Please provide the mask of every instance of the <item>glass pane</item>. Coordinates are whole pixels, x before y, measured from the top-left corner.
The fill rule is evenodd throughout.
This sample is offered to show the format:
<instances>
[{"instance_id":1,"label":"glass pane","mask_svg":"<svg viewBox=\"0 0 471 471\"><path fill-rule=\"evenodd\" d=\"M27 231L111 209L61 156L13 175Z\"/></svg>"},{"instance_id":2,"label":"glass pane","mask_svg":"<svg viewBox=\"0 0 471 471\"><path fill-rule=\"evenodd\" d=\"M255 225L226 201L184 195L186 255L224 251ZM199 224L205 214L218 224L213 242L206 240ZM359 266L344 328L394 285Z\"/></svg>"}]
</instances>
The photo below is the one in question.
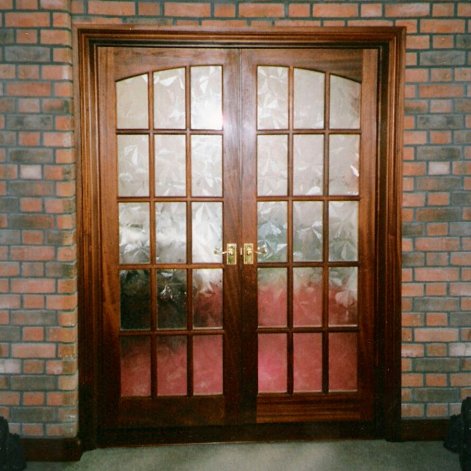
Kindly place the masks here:
<instances>
[{"instance_id":1,"label":"glass pane","mask_svg":"<svg viewBox=\"0 0 471 471\"><path fill-rule=\"evenodd\" d=\"M155 72L153 77L154 85L154 127L164 129L182 129L186 128L185 111L185 68L173 69Z\"/></svg>"},{"instance_id":2,"label":"glass pane","mask_svg":"<svg viewBox=\"0 0 471 471\"><path fill-rule=\"evenodd\" d=\"M222 335L206 335L204 336L197 336L193 337L193 390L195 395L223 394L223 340Z\"/></svg>"},{"instance_id":3,"label":"glass pane","mask_svg":"<svg viewBox=\"0 0 471 471\"><path fill-rule=\"evenodd\" d=\"M150 258L149 251L149 205L146 203L119 203L119 243L120 263L144 263L149 262Z\"/></svg>"},{"instance_id":4,"label":"glass pane","mask_svg":"<svg viewBox=\"0 0 471 471\"><path fill-rule=\"evenodd\" d=\"M148 270L120 270L120 319L121 329L125 330L130 329L150 329L150 313L151 309L150 296L150 275Z\"/></svg>"},{"instance_id":5,"label":"glass pane","mask_svg":"<svg viewBox=\"0 0 471 471\"><path fill-rule=\"evenodd\" d=\"M148 78L147 73L139 76L133 77L116 82L117 118L117 127L120 129L139 129L148 128Z\"/></svg>"},{"instance_id":6,"label":"glass pane","mask_svg":"<svg viewBox=\"0 0 471 471\"><path fill-rule=\"evenodd\" d=\"M142 135L117 135L118 155L118 172L119 176L118 183L118 192L119 196L147 196L149 193L149 159L148 136Z\"/></svg>"},{"instance_id":7,"label":"glass pane","mask_svg":"<svg viewBox=\"0 0 471 471\"><path fill-rule=\"evenodd\" d=\"M259 262L272 261L286 261L287 255L287 204L283 201L277 202L258 202L258 247L266 249L266 253L258 255Z\"/></svg>"},{"instance_id":8,"label":"glass pane","mask_svg":"<svg viewBox=\"0 0 471 471\"><path fill-rule=\"evenodd\" d=\"M293 370L294 392L313 392L322 390L322 335L310 333L299 333L293 335Z\"/></svg>"},{"instance_id":9,"label":"glass pane","mask_svg":"<svg viewBox=\"0 0 471 471\"><path fill-rule=\"evenodd\" d=\"M172 202L174 203L164 203L158 202L156 205L156 229L157 251L157 262L162 263L184 263L186 260L186 203Z\"/></svg>"},{"instance_id":10,"label":"glass pane","mask_svg":"<svg viewBox=\"0 0 471 471\"><path fill-rule=\"evenodd\" d=\"M156 196L186 196L186 144L184 135L155 135L155 190Z\"/></svg>"},{"instance_id":11,"label":"glass pane","mask_svg":"<svg viewBox=\"0 0 471 471\"><path fill-rule=\"evenodd\" d=\"M331 333L329 336L329 390L336 390L351 391L357 390L357 378L358 374L357 353L357 333Z\"/></svg>"},{"instance_id":12,"label":"glass pane","mask_svg":"<svg viewBox=\"0 0 471 471\"><path fill-rule=\"evenodd\" d=\"M323 304L322 299L322 269L314 267L300 267L298 268L293 268L293 322L294 326L320 326L322 323L322 308Z\"/></svg>"},{"instance_id":13,"label":"glass pane","mask_svg":"<svg viewBox=\"0 0 471 471\"><path fill-rule=\"evenodd\" d=\"M216 135L191 135L191 158L192 196L222 196L222 136Z\"/></svg>"},{"instance_id":14,"label":"glass pane","mask_svg":"<svg viewBox=\"0 0 471 471\"><path fill-rule=\"evenodd\" d=\"M279 393L287 391L287 338L286 334L258 334L258 393Z\"/></svg>"},{"instance_id":15,"label":"glass pane","mask_svg":"<svg viewBox=\"0 0 471 471\"><path fill-rule=\"evenodd\" d=\"M358 256L358 203L353 201L347 201L345 202L331 202L329 205L329 260L334 261L356 261Z\"/></svg>"},{"instance_id":16,"label":"glass pane","mask_svg":"<svg viewBox=\"0 0 471 471\"><path fill-rule=\"evenodd\" d=\"M150 339L147 337L139 337L120 337L120 370L121 396L151 396L151 374Z\"/></svg>"},{"instance_id":17,"label":"glass pane","mask_svg":"<svg viewBox=\"0 0 471 471\"><path fill-rule=\"evenodd\" d=\"M187 339L183 336L168 336L164 337L158 337L157 342L157 394L160 396L172 395L179 396L187 394Z\"/></svg>"},{"instance_id":18,"label":"glass pane","mask_svg":"<svg viewBox=\"0 0 471 471\"><path fill-rule=\"evenodd\" d=\"M359 135L330 135L329 158L329 194L343 194L358 195L359 170Z\"/></svg>"},{"instance_id":19,"label":"glass pane","mask_svg":"<svg viewBox=\"0 0 471 471\"><path fill-rule=\"evenodd\" d=\"M294 154L293 171L293 193L296 195L319 195L323 193L323 165L324 137L320 135L295 135L293 139Z\"/></svg>"},{"instance_id":20,"label":"glass pane","mask_svg":"<svg viewBox=\"0 0 471 471\"><path fill-rule=\"evenodd\" d=\"M320 72L294 68L294 128L317 129L324 127L324 90L325 74Z\"/></svg>"},{"instance_id":21,"label":"glass pane","mask_svg":"<svg viewBox=\"0 0 471 471\"><path fill-rule=\"evenodd\" d=\"M358 82L338 76L332 75L330 87L330 128L349 129L358 129L360 122L360 100L361 86Z\"/></svg>"},{"instance_id":22,"label":"glass pane","mask_svg":"<svg viewBox=\"0 0 471 471\"><path fill-rule=\"evenodd\" d=\"M258 326L287 326L287 272L285 268L258 268Z\"/></svg>"},{"instance_id":23,"label":"glass pane","mask_svg":"<svg viewBox=\"0 0 471 471\"><path fill-rule=\"evenodd\" d=\"M358 271L356 267L338 267L329 269L329 325L356 325L358 321L357 299L358 287Z\"/></svg>"},{"instance_id":24,"label":"glass pane","mask_svg":"<svg viewBox=\"0 0 471 471\"><path fill-rule=\"evenodd\" d=\"M322 258L322 238L323 202L302 201L304 202L293 202L293 256L295 261L320 261Z\"/></svg>"},{"instance_id":25,"label":"glass pane","mask_svg":"<svg viewBox=\"0 0 471 471\"><path fill-rule=\"evenodd\" d=\"M257 69L257 115L258 129L288 129L288 67L260 66Z\"/></svg>"},{"instance_id":26,"label":"glass pane","mask_svg":"<svg viewBox=\"0 0 471 471\"><path fill-rule=\"evenodd\" d=\"M193 324L195 328L216 327L222 327L223 313L223 274L222 269L198 269L193 271L192 285L193 295Z\"/></svg>"},{"instance_id":27,"label":"glass pane","mask_svg":"<svg viewBox=\"0 0 471 471\"><path fill-rule=\"evenodd\" d=\"M187 322L186 300L187 294L187 281L186 270L157 270L157 310L158 328L163 329L167 329L186 328Z\"/></svg>"},{"instance_id":28,"label":"glass pane","mask_svg":"<svg viewBox=\"0 0 471 471\"><path fill-rule=\"evenodd\" d=\"M257 139L257 179L258 195L287 195L288 164L288 143L286 135L260 135Z\"/></svg>"},{"instance_id":29,"label":"glass pane","mask_svg":"<svg viewBox=\"0 0 471 471\"><path fill-rule=\"evenodd\" d=\"M191 127L194 129L222 129L222 66L199 66L197 67L191 67Z\"/></svg>"},{"instance_id":30,"label":"glass pane","mask_svg":"<svg viewBox=\"0 0 471 471\"><path fill-rule=\"evenodd\" d=\"M222 203L195 202L192 205L192 240L193 244L192 253L193 263L222 263L222 256L215 253L215 249L222 249Z\"/></svg>"}]
</instances>

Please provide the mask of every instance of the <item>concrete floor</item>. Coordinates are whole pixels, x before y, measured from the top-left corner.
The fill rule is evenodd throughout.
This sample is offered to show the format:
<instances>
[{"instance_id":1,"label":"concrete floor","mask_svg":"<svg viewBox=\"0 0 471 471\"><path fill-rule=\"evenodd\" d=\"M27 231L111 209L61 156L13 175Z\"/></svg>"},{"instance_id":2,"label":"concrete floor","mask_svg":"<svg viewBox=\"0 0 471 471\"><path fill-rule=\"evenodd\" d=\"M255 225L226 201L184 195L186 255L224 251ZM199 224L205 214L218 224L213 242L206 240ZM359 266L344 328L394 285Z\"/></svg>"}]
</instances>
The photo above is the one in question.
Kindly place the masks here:
<instances>
[{"instance_id":1,"label":"concrete floor","mask_svg":"<svg viewBox=\"0 0 471 471\"><path fill-rule=\"evenodd\" d=\"M71 463L28 463L28 471L57 471L61 470L76 471L158 471L324 471L460 471L459 456L446 450L441 442L415 442L391 443L380 440L366 441L299 442L271 443L182 445L134 448L117 448L99 449L84 453L80 461Z\"/></svg>"}]
</instances>

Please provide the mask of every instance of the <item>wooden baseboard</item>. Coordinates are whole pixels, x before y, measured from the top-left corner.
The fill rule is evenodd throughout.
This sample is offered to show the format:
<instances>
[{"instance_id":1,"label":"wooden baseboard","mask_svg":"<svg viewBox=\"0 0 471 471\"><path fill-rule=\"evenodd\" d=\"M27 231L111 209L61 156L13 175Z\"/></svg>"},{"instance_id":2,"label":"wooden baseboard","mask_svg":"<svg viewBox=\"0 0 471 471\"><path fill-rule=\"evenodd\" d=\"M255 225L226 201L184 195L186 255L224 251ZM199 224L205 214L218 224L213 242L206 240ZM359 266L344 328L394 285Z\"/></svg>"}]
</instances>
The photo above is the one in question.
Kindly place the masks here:
<instances>
[{"instance_id":1,"label":"wooden baseboard","mask_svg":"<svg viewBox=\"0 0 471 471\"><path fill-rule=\"evenodd\" d=\"M25 452L26 460L30 462L33 461L47 461L56 462L77 461L81 458L82 450L81 441L77 438L51 439L38 439L24 438L22 442Z\"/></svg>"},{"instance_id":2,"label":"wooden baseboard","mask_svg":"<svg viewBox=\"0 0 471 471\"><path fill-rule=\"evenodd\" d=\"M409 420L401 420L401 440L406 441L441 441L445 438L448 428L449 421L447 419L433 420Z\"/></svg>"}]
</instances>

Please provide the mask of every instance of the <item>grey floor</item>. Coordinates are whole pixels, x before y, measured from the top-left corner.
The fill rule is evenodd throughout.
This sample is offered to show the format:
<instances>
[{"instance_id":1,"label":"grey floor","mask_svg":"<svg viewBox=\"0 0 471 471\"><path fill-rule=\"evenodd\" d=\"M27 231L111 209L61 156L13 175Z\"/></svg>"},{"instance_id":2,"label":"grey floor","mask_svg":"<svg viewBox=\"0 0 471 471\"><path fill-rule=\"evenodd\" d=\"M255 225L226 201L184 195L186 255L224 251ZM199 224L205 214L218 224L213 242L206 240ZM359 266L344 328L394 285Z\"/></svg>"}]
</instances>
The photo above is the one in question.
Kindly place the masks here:
<instances>
[{"instance_id":1,"label":"grey floor","mask_svg":"<svg viewBox=\"0 0 471 471\"><path fill-rule=\"evenodd\" d=\"M28 463L28 471L88 470L93 471L142 471L146 470L173 471L326 471L363 471L367 470L380 471L460 471L458 456L446 450L440 442L415 442L391 443L380 440L367 441L299 442L260 444L220 444L186 445L133 448L117 448L99 449L84 453L79 462L69 463Z\"/></svg>"}]
</instances>

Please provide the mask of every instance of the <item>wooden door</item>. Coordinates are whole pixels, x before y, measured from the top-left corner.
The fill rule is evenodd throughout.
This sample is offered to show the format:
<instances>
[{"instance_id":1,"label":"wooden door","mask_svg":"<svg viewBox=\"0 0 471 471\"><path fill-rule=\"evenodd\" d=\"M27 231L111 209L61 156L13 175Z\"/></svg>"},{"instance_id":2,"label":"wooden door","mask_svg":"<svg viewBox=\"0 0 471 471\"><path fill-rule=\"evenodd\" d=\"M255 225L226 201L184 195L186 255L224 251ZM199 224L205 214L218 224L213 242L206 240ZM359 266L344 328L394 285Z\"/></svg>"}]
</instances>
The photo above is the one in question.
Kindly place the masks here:
<instances>
[{"instance_id":1,"label":"wooden door","mask_svg":"<svg viewBox=\"0 0 471 471\"><path fill-rule=\"evenodd\" d=\"M341 420L374 421L375 399L375 232L377 136L377 55L376 50L183 48L102 47L98 57L99 194L102 274L99 391L99 426L105 429Z\"/></svg>"}]
</instances>

